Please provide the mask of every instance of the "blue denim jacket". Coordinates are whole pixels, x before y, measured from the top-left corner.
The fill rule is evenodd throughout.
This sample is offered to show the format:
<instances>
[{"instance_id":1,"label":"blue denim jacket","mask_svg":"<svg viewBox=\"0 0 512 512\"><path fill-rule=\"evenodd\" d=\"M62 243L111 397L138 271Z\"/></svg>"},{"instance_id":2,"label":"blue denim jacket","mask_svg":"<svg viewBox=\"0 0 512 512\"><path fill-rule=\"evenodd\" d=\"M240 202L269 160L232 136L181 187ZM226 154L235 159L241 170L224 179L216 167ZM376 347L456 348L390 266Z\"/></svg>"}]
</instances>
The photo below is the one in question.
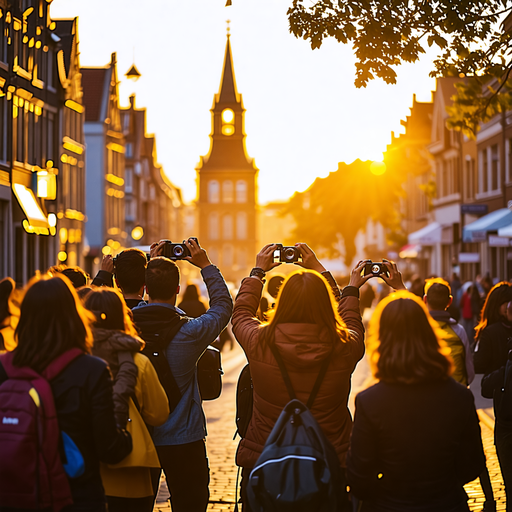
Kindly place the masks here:
<instances>
[{"instance_id":1,"label":"blue denim jacket","mask_svg":"<svg viewBox=\"0 0 512 512\"><path fill-rule=\"evenodd\" d=\"M203 439L207 435L205 418L198 388L196 363L209 344L213 342L227 325L231 316L233 305L231 297L223 277L217 267L211 265L201 271L210 299L210 309L204 314L196 319L189 318L169 344L166 354L173 375L181 391L182 398L167 420L162 426L154 428L153 440L156 446L177 445L189 443ZM186 314L174 306L158 303L158 306L164 306L175 309L181 314ZM150 307L157 304L141 304L136 309Z\"/></svg>"}]
</instances>

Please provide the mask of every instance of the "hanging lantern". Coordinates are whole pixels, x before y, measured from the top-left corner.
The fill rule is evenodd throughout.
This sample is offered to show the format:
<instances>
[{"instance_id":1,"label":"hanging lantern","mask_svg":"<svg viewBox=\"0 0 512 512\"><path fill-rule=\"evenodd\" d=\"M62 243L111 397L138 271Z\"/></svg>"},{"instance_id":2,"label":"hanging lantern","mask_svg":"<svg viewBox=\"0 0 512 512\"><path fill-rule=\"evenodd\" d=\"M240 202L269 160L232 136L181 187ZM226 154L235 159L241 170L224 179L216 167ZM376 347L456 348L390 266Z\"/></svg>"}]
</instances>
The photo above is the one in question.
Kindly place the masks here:
<instances>
[{"instance_id":1,"label":"hanging lantern","mask_svg":"<svg viewBox=\"0 0 512 512\"><path fill-rule=\"evenodd\" d=\"M129 80L137 81L141 76L140 72L139 72L134 64L132 66L125 75Z\"/></svg>"}]
</instances>

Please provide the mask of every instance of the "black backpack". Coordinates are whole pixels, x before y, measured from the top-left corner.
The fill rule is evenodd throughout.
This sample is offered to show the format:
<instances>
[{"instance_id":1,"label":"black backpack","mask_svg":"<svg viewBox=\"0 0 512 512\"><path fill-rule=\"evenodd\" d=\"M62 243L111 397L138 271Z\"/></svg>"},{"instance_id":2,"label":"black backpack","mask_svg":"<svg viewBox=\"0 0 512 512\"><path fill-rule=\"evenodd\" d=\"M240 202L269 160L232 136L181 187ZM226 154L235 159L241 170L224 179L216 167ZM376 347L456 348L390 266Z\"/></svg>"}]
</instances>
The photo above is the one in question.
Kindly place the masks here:
<instances>
[{"instance_id":1,"label":"black backpack","mask_svg":"<svg viewBox=\"0 0 512 512\"><path fill-rule=\"evenodd\" d=\"M250 474L247 489L247 495L251 509L255 512L336 512L341 486L340 464L334 448L309 410L312 405L327 371L330 356L324 361L306 406L295 398L295 393L283 361L275 346L271 344L271 349L277 361L292 401L286 405L276 423L254 468Z\"/></svg>"},{"instance_id":2,"label":"black backpack","mask_svg":"<svg viewBox=\"0 0 512 512\"><path fill-rule=\"evenodd\" d=\"M245 436L252 416L253 408L253 384L249 364L246 364L240 373L237 385L236 396L236 425L237 429L233 438L234 440L237 434L243 439Z\"/></svg>"},{"instance_id":3,"label":"black backpack","mask_svg":"<svg viewBox=\"0 0 512 512\"><path fill-rule=\"evenodd\" d=\"M223 373L221 361L221 352L216 348L212 346L208 346L206 350L200 358L197 364L197 374L199 390L202 400L212 400L216 399L220 396L222 389L222 377Z\"/></svg>"},{"instance_id":4,"label":"black backpack","mask_svg":"<svg viewBox=\"0 0 512 512\"><path fill-rule=\"evenodd\" d=\"M146 343L142 353L148 357L155 369L160 382L168 397L170 413L174 410L181 399L181 392L171 371L165 352L169 344L181 327L187 320L184 317L177 322L170 326L155 332L142 331L141 336Z\"/></svg>"}]
</instances>

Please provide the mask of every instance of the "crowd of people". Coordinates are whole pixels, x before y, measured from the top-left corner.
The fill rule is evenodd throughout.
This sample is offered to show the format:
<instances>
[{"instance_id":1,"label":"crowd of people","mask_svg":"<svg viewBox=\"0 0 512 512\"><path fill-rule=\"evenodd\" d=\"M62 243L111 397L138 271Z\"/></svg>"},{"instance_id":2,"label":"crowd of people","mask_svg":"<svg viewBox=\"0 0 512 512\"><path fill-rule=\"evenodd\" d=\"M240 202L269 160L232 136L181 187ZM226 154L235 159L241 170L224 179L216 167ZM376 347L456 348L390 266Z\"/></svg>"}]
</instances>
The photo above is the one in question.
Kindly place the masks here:
<instances>
[{"instance_id":1,"label":"crowd of people","mask_svg":"<svg viewBox=\"0 0 512 512\"><path fill-rule=\"evenodd\" d=\"M57 266L33 278L22 291L7 277L0 284L0 512L41 511L152 511L163 469L173 512L205 512L209 498L209 469L205 441L207 433L198 376L197 362L210 344L234 343L227 324L245 353L250 371L251 407L235 458L241 470L241 504L243 512L277 510L390 512L469 511L464 485L479 477L485 494L484 511L496 510L473 396L468 387L477 373L483 373L482 396L495 399L495 441L508 499L507 510L512 510L512 302L512 285L503 281L486 290L477 282L465 287L436 278L406 286L396 263L385 260L379 277L393 293L382 295L371 318L366 342L362 314L374 301L365 270L367 260L358 262L343 290L307 244L295 244L302 258L294 263L301 267L286 278L274 276L266 282L266 274L278 266L273 243L265 246L257 255L254 269L242 282L234 303L221 273L195 239L184 242L191 255L184 260L200 269L210 304L204 303L196 286L189 284L177 307L180 285L179 266L162 254L165 241L152 244L149 257L139 249L127 249L115 257L105 256L101 269L91 283L83 269ZM357 395L354 420L348 408L352 374L367 350L376 384ZM304 476L319 483L310 493L298 484ZM285 432L288 427L304 433L290 441ZM266 283L272 303L263 295Z\"/></svg>"}]
</instances>

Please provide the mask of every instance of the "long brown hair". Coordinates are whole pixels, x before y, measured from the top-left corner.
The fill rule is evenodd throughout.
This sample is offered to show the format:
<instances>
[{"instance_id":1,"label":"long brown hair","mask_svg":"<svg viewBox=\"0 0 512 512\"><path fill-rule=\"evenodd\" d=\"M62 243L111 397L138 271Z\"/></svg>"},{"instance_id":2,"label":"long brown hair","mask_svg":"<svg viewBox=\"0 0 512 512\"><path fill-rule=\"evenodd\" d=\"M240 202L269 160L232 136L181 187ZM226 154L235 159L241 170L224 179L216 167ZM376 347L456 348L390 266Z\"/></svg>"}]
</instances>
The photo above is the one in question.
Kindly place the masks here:
<instances>
[{"instance_id":1,"label":"long brown hair","mask_svg":"<svg viewBox=\"0 0 512 512\"><path fill-rule=\"evenodd\" d=\"M127 306L122 295L117 290L110 288L98 288L90 291L85 298L85 307L95 315L96 319L94 323L94 327L115 330L119 330L133 336L138 335L131 316L131 312Z\"/></svg>"},{"instance_id":2,"label":"long brown hair","mask_svg":"<svg viewBox=\"0 0 512 512\"><path fill-rule=\"evenodd\" d=\"M71 282L64 276L58 274L52 277L48 275L34 277L30 282L21 306L19 322L15 332L19 346L14 350L13 365L20 367L27 366L38 372L43 371L50 362L67 350L75 347L89 353L92 345L92 338L89 326L92 317L82 305Z\"/></svg>"},{"instance_id":3,"label":"long brown hair","mask_svg":"<svg viewBox=\"0 0 512 512\"><path fill-rule=\"evenodd\" d=\"M269 322L263 324L260 336L267 343L273 343L276 326L281 323L307 323L316 324L327 329L332 335L333 340L337 338L343 341L348 341L348 329L338 313L337 304L330 286L326 280L317 272L304 269L289 275L280 288L275 308L269 315L271 318Z\"/></svg>"},{"instance_id":4,"label":"long brown hair","mask_svg":"<svg viewBox=\"0 0 512 512\"><path fill-rule=\"evenodd\" d=\"M490 291L486 298L485 302L481 311L480 319L478 324L475 328L475 339L478 340L482 330L489 325L505 320L501 315L499 310L501 305L512 300L512 285L507 282L499 282Z\"/></svg>"},{"instance_id":5,"label":"long brown hair","mask_svg":"<svg viewBox=\"0 0 512 512\"><path fill-rule=\"evenodd\" d=\"M378 304L370 323L368 345L368 349L373 372L376 378L388 383L413 384L428 381L444 379L450 376L452 372L452 362L449 349L442 338L442 334L437 324L431 317L424 303L415 295L406 291L400 291L392 294Z\"/></svg>"}]
</instances>

